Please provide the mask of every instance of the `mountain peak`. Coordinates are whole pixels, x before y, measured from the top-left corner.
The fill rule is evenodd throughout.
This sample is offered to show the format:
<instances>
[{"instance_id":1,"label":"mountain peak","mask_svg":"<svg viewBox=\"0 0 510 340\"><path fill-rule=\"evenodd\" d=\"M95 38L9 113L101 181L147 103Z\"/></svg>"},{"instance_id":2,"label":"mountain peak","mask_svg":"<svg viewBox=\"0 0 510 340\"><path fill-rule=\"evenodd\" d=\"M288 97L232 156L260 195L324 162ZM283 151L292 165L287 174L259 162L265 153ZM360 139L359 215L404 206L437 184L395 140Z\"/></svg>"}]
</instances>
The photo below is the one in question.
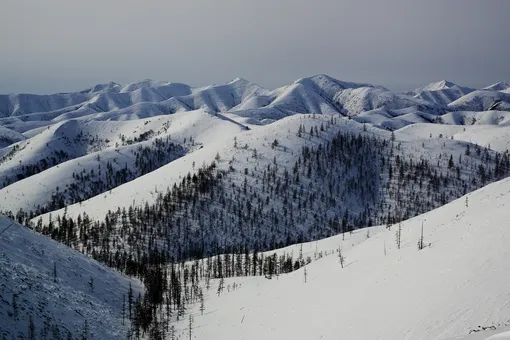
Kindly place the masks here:
<instances>
[{"instance_id":1,"label":"mountain peak","mask_svg":"<svg viewBox=\"0 0 510 340\"><path fill-rule=\"evenodd\" d=\"M237 77L235 78L228 83L229 84L231 84L241 82L249 82L249 81L241 77Z\"/></svg>"},{"instance_id":2,"label":"mountain peak","mask_svg":"<svg viewBox=\"0 0 510 340\"><path fill-rule=\"evenodd\" d=\"M450 88L458 85L450 81L446 80L439 80L441 81L430 83L428 84L415 90L414 92L418 94L419 93L426 91L438 91Z\"/></svg>"},{"instance_id":3,"label":"mountain peak","mask_svg":"<svg viewBox=\"0 0 510 340\"><path fill-rule=\"evenodd\" d=\"M80 92L83 93L94 93L103 91L109 89L120 88L121 85L113 81L109 81L111 82L101 84L97 84L93 86L82 91Z\"/></svg>"},{"instance_id":4,"label":"mountain peak","mask_svg":"<svg viewBox=\"0 0 510 340\"><path fill-rule=\"evenodd\" d=\"M294 84L301 84L305 85L310 84L314 84L324 89L331 86L338 87L342 89L354 88L365 87L374 87L373 85L365 83L358 83L338 80L332 77L325 74L318 74L313 76L297 79L299 80L294 81Z\"/></svg>"}]
</instances>

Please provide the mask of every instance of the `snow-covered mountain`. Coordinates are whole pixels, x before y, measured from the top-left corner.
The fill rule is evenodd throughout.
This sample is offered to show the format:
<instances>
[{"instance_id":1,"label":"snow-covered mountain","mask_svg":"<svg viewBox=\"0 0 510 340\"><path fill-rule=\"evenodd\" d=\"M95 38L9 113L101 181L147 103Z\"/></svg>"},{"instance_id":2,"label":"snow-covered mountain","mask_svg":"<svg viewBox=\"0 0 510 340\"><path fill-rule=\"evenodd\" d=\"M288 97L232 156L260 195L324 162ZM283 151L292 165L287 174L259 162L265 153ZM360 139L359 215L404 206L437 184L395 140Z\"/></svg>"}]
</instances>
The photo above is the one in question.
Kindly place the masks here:
<instances>
[{"instance_id":1,"label":"snow-covered mountain","mask_svg":"<svg viewBox=\"0 0 510 340\"><path fill-rule=\"evenodd\" d=\"M493 84L482 89L486 90L499 91L508 93L509 88L510 90L510 86L508 83L504 82L500 82Z\"/></svg>"},{"instance_id":2,"label":"snow-covered mountain","mask_svg":"<svg viewBox=\"0 0 510 340\"><path fill-rule=\"evenodd\" d=\"M30 339L31 327L37 339L68 339L69 334L75 339L125 339L129 328L129 321L122 316L123 299L128 293L130 283L135 296L143 290L138 280L129 279L80 253L46 237L36 233L4 216L0 216L0 310L0 337L7 339Z\"/></svg>"},{"instance_id":3,"label":"snow-covered mountain","mask_svg":"<svg viewBox=\"0 0 510 340\"><path fill-rule=\"evenodd\" d=\"M238 112L239 116L250 118L254 121L271 121L295 113L341 113L347 115L355 115L363 111L383 107L391 109L399 109L411 106L441 112L441 108L435 104L392 92L380 86L339 81L325 75L320 75L301 79L289 85L272 91L266 90L246 80L238 78L225 85L214 85L201 88L194 88L184 84L170 83L147 80L123 86L116 84L101 85L76 93L48 95L44 96L30 95L6 95L0 98L0 117L6 117L0 121L1 125L23 132L28 130L24 126L33 127L35 121L61 121L67 119L90 116L97 120L114 119L121 120L134 115L140 118L156 115L201 109L211 112Z\"/></svg>"},{"instance_id":4,"label":"snow-covered mountain","mask_svg":"<svg viewBox=\"0 0 510 340\"><path fill-rule=\"evenodd\" d=\"M442 81L438 83L433 83L426 86L422 88L417 89L413 92L415 97L420 99L435 103L443 107L456 100L476 90L475 89L464 87L459 86L453 83L446 81Z\"/></svg>"},{"instance_id":5,"label":"snow-covered mountain","mask_svg":"<svg viewBox=\"0 0 510 340\"><path fill-rule=\"evenodd\" d=\"M491 110L510 111L510 94L498 91L482 90L476 90L448 104L449 111L486 111Z\"/></svg>"},{"instance_id":6,"label":"snow-covered mountain","mask_svg":"<svg viewBox=\"0 0 510 340\"><path fill-rule=\"evenodd\" d=\"M391 132L332 115L295 115L271 124L237 134L219 143L211 143L152 172L92 198L32 219L33 226L44 233L51 220L76 220L86 215L95 222L92 229L100 229L104 225L112 243L127 243L141 253L150 252L151 246L157 244L158 251L168 251L176 258L200 257L231 249L243 248L263 250L304 240L316 239L337 233L341 224L344 229L392 222L400 218L412 217L444 204L491 181L504 177L510 172L509 159L504 147L509 145L497 142L500 135L494 135L494 141L477 134L482 125L460 126L433 124L416 124ZM158 234L134 235L144 224L142 214L153 214L151 225L158 230ZM127 216L129 211L133 228L122 233L122 216ZM6 205L24 200L19 196L7 196ZM184 224L186 231L169 227ZM217 222L218 211L222 214L222 223ZM167 205L170 199L175 207Z\"/></svg>"},{"instance_id":7,"label":"snow-covered mountain","mask_svg":"<svg viewBox=\"0 0 510 340\"><path fill-rule=\"evenodd\" d=\"M497 256L478 223L488 230L482 211L498 219L504 212L504 204L488 208L484 200L506 200L506 180L468 197L479 210L461 210L461 203L447 203L510 174L510 109L509 88L502 82L478 91L441 80L403 95L375 85L341 81L319 74L270 91L239 77L224 85L198 87L149 79L125 85L113 83L100 84L79 92L50 95L6 95L0 97L0 211L31 227L124 273L143 279L147 289L137 302L131 330L136 337L158 338L157 333L187 332L183 320L194 314L197 338L250 338L250 333L273 339L290 334L289 321L281 320L286 304L301 321L305 310L285 292L298 293L306 261L286 256L300 252L295 244L343 233L339 236L304 246L324 249L304 253L316 260L306 266L310 280L302 293L307 306L317 313L311 292L323 284L332 301L345 301L340 328L326 326L331 317L312 319L310 330L301 330L295 337L328 339L342 333L347 338L415 339L460 337L480 325L496 325L503 330L508 310L499 305L500 319L470 312L474 303L460 304L468 295L479 296L481 290L491 288L489 281L474 279L468 271L496 280L453 235L470 240L471 232L482 244L476 252L488 258ZM406 301L411 301L411 289L416 282L422 290L416 297L430 313L413 312L406 303L388 315L396 319L405 313L405 325L374 323L377 327L358 330L369 299L360 305L355 302L365 292L372 300L390 306L389 298L402 289ZM248 319L230 327L229 315L242 307L227 299L222 310L222 296L204 292L206 282L222 276L232 288L233 281L243 282L248 301L259 295L265 309L274 297L278 324L259 314L260 306L246 305ZM21 256L14 251L25 238L37 248L54 247L59 251L53 258L78 256L69 249L16 225L24 233L0 235L5 242L7 256L46 273L52 272L54 264ZM453 274L468 281L450 280L459 290L437 294L447 302L434 316L431 303L423 298L437 292L441 276L449 280ZM107 339L126 334L128 324L118 327L118 319L97 325L96 333ZM425 212L431 246L416 252L417 220ZM391 225L412 217L404 226L402 249L394 249L394 231L372 225ZM119 290L106 308L116 313L128 280L119 275L112 280ZM8 323L8 334L27 331L28 316ZM337 273L338 257L324 255L337 253L339 245L347 253L347 266ZM196 312L205 297L207 306L220 306L202 319ZM54 297L54 286L49 276L39 299ZM278 280L239 277L251 274L272 276L275 271L281 274ZM460 269L440 258L455 258L467 256ZM426 285L423 274L411 265L418 260L431 282ZM498 280L494 292L499 299L505 291ZM228 254L225 267L216 262L220 253ZM470 221L478 225L465 231L458 225ZM318 298L330 310L335 309L325 296ZM483 312L495 299L479 302ZM89 261L87 257L77 257L78 268ZM57 309L45 311L55 322ZM366 317L385 314L379 307ZM387 256L376 256L386 244ZM13 264L7 271L17 273L19 265ZM274 255L283 257L275 269ZM348 288L334 293L340 282ZM12 301L0 310L8 314ZM84 325L72 320L75 331ZM348 310L358 317L351 323ZM389 292L387 297L380 293L383 288ZM257 260L258 251L266 257Z\"/></svg>"},{"instance_id":8,"label":"snow-covered mountain","mask_svg":"<svg viewBox=\"0 0 510 340\"><path fill-rule=\"evenodd\" d=\"M219 142L243 131L246 127L227 119L198 110L196 111L166 115L148 119L123 121L95 121L71 120L48 128L24 143L19 143L7 149L9 152L0 163L1 174L0 179L0 210L17 211L21 208L25 211L52 210L95 196L150 172L206 145Z\"/></svg>"},{"instance_id":9,"label":"snow-covered mountain","mask_svg":"<svg viewBox=\"0 0 510 340\"><path fill-rule=\"evenodd\" d=\"M462 91L466 94L476 89L474 89L467 87L460 86L450 81L446 80L441 80L441 81L430 83L422 87L420 87L410 92L411 93L415 95L417 95L424 92L433 92L456 88Z\"/></svg>"}]
</instances>

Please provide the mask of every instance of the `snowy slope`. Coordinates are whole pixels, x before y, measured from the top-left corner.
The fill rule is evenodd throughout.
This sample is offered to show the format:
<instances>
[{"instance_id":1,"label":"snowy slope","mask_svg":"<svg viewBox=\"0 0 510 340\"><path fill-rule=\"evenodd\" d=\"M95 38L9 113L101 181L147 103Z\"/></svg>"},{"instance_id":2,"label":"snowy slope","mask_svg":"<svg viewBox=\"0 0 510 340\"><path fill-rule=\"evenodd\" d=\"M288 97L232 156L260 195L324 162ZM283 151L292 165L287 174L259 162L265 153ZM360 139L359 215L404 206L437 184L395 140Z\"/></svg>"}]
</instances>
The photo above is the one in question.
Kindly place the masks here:
<instances>
[{"instance_id":1,"label":"snowy slope","mask_svg":"<svg viewBox=\"0 0 510 340\"><path fill-rule=\"evenodd\" d=\"M455 125L509 125L510 119L510 112L506 111L486 111L482 112L460 111L451 112L441 116L439 122L441 123Z\"/></svg>"},{"instance_id":2,"label":"snowy slope","mask_svg":"<svg viewBox=\"0 0 510 340\"><path fill-rule=\"evenodd\" d=\"M310 128L325 125L334 116L322 115L295 115L265 126L255 127L248 131L232 135L227 139L209 144L147 175L120 186L103 195L99 195L81 203L67 207L67 215L75 218L84 211L93 219L102 219L109 210L114 211L119 207L126 208L133 204L153 204L159 193L164 193L170 187L181 182L188 172L195 173L201 165L211 163L219 154L220 160L218 167L227 170L231 164L236 169L248 169L252 172L259 172L273 163L276 156L281 172L285 167L290 173L301 152L301 148L305 145L316 147L339 131L351 132L358 135L365 127L370 134L389 140L391 135L389 131L357 123L354 119L341 119L327 131L323 132L320 138L311 138L308 134ZM395 132L396 140L404 142L400 150L404 158L413 158L416 162L424 159L434 164L441 160L446 163L451 153L456 160L465 153L466 142L477 143L482 146L490 145L492 149L504 152L508 147L510 128L490 126L456 126L418 123ZM244 177L234 176L232 181L241 187ZM302 124L306 133L304 137L298 137L297 132ZM281 146L277 151L271 145L276 138ZM261 157L254 163L252 155L254 149ZM52 213L53 218L64 213L64 208ZM46 223L50 214L44 214L43 219ZM481 135L480 131L490 132ZM236 142L238 147L233 147ZM453 134L454 140L450 139ZM38 218L32 221L37 222Z\"/></svg>"},{"instance_id":3,"label":"snowy slope","mask_svg":"<svg viewBox=\"0 0 510 340\"><path fill-rule=\"evenodd\" d=\"M175 183L179 183L188 172L195 173L202 164L210 164L215 158L218 153L222 160L221 165L228 168L229 162L233 157L241 163L237 168L251 167L256 166L250 158L246 158L245 152L251 154L251 150L256 149L263 157L259 165L263 167L270 161L271 163L276 152L270 147L272 142L277 138L287 148L288 152L278 155L280 163L290 166L298 156L300 148L309 141L304 138L299 138L295 135L301 124L305 124L306 131L317 124L325 123L333 116L321 115L316 115L314 119L311 115L295 115L280 120L272 124L261 126L256 126L252 129L244 132L230 135L226 138L213 142L208 143L201 149L195 151L145 176L111 190L108 194L94 197L86 201L67 207L67 215L76 217L84 211L92 218L102 218L110 210L114 210L120 206L128 206L134 202L139 203L146 202L153 203L160 192L164 192ZM327 134L332 134L342 128L359 132L362 128L361 124L348 120L342 120L340 124ZM374 133L388 137L390 132L384 130L374 129ZM65 210L61 209L52 213L54 219L58 214L62 214ZM236 137L239 149L234 148L234 137ZM44 214L42 219L47 219L50 214ZM248 151L244 151L244 145L248 145ZM314 140L311 144L317 144Z\"/></svg>"},{"instance_id":4,"label":"snowy slope","mask_svg":"<svg viewBox=\"0 0 510 340\"><path fill-rule=\"evenodd\" d=\"M510 111L510 94L502 92L486 90L476 90L448 104L449 111L475 111L498 110Z\"/></svg>"},{"instance_id":5,"label":"snowy slope","mask_svg":"<svg viewBox=\"0 0 510 340\"><path fill-rule=\"evenodd\" d=\"M416 98L424 100L435 103L441 106L446 106L450 103L467 94L475 91L475 89L466 87L460 86L452 82L446 80L442 80L442 81L431 83L422 87L418 88L408 93Z\"/></svg>"},{"instance_id":6,"label":"snowy slope","mask_svg":"<svg viewBox=\"0 0 510 340\"><path fill-rule=\"evenodd\" d=\"M398 138L404 140L415 141L421 139L451 139L468 142L492 149L500 152L504 152L510 149L510 128L506 126L478 125L464 126L441 124L423 124L419 123L402 128L395 133Z\"/></svg>"},{"instance_id":7,"label":"snowy slope","mask_svg":"<svg viewBox=\"0 0 510 340\"><path fill-rule=\"evenodd\" d=\"M146 80L122 86L117 84L109 86L99 85L91 89L82 91L78 93L48 95L44 96L44 100L35 95L11 95L0 97L0 104L5 103L0 109L4 118L0 120L0 125L9 126L16 124L17 129L22 129L23 121L27 123L38 121L59 121L102 113L103 120L108 116L104 113L111 113L125 109L125 113L116 113L115 116L126 114L139 114L141 118L155 112L159 114L166 114L178 111L187 111L201 109L217 112L227 111L253 96L268 92L258 86L243 79L238 78L224 85L195 88L185 84ZM24 105L18 104L23 101Z\"/></svg>"},{"instance_id":8,"label":"snowy slope","mask_svg":"<svg viewBox=\"0 0 510 340\"><path fill-rule=\"evenodd\" d=\"M77 182L74 176L82 172L89 173L92 169L97 175L102 168L105 173L108 162L114 166L114 170L118 171L125 167L134 170L136 158L134 153L141 147L150 147L155 139L163 139L170 138L170 142L180 146L184 152L193 152L206 145L219 142L243 131L245 127L227 119L198 110L166 116L161 116L149 119L122 121L70 121L77 124L79 131L94 133L104 138L100 148L77 154L71 159L39 173L0 189L0 210L17 212L20 208L26 211L34 211L38 206L45 207L59 188L60 193ZM16 154L12 159L0 165L0 176L8 176L13 172L13 168L6 169L9 164L16 165L26 163L36 163L42 156L43 152L28 153L29 146ZM128 140L153 131L148 140L127 145L123 140ZM56 138L54 132L52 139L46 142L52 145ZM31 143L35 145L45 145L41 143ZM80 146L79 142L70 145ZM184 156L180 151L177 156ZM87 193L88 187L82 190ZM74 137L68 139L74 142ZM96 175L94 179L100 178ZM197 166L202 164L197 162Z\"/></svg>"},{"instance_id":9,"label":"snowy slope","mask_svg":"<svg viewBox=\"0 0 510 340\"><path fill-rule=\"evenodd\" d=\"M418 123L430 123L435 122L438 117L437 115L420 111L412 110L398 110L376 109L361 113L355 117L353 119L361 123L368 123L383 129L393 130L397 130L406 126Z\"/></svg>"},{"instance_id":10,"label":"snowy slope","mask_svg":"<svg viewBox=\"0 0 510 340\"><path fill-rule=\"evenodd\" d=\"M425 91L421 92L413 97L432 102L442 106L446 106L450 103L460 98L465 95L476 90L473 89L463 88L456 85L449 88L444 89L440 90L430 91Z\"/></svg>"},{"instance_id":11,"label":"snowy slope","mask_svg":"<svg viewBox=\"0 0 510 340\"><path fill-rule=\"evenodd\" d=\"M231 109L231 113L245 117L255 117L260 120L265 119L271 119L271 114L277 114L272 120L297 113L315 113L330 114L339 113L343 115L354 116L362 112L380 108L390 109L421 108L429 110L435 114L445 112L438 105L408 96L394 93L380 86L339 81L326 75L317 75L312 77L299 79L292 84L275 90L263 97L257 98L256 103L266 104L261 108L254 107L254 98L249 104L239 106L237 111Z\"/></svg>"},{"instance_id":12,"label":"snowy slope","mask_svg":"<svg viewBox=\"0 0 510 340\"><path fill-rule=\"evenodd\" d=\"M430 83L426 85L416 89L412 91L414 94L418 94L423 92L432 91L439 91L451 88L458 85L450 81L446 80L440 80L442 81L434 82Z\"/></svg>"},{"instance_id":13,"label":"snowy slope","mask_svg":"<svg viewBox=\"0 0 510 340\"><path fill-rule=\"evenodd\" d=\"M508 83L504 82L500 82L493 84L484 88L484 90L489 90L496 91L507 92L508 89L510 89L510 85Z\"/></svg>"},{"instance_id":14,"label":"snowy slope","mask_svg":"<svg viewBox=\"0 0 510 340\"><path fill-rule=\"evenodd\" d=\"M23 135L17 132L4 127L0 127L0 150L12 144L23 140L26 139Z\"/></svg>"},{"instance_id":15,"label":"snowy slope","mask_svg":"<svg viewBox=\"0 0 510 340\"><path fill-rule=\"evenodd\" d=\"M0 125L21 132L71 119L82 118L100 120L121 120L147 118L152 116L201 109L211 112L230 112L245 119L240 121L251 123L267 123L295 113L334 113L353 116L365 111L379 108L400 109L411 107L423 110L429 110L435 114L444 112L442 105L409 96L394 93L382 87L368 84L339 81L324 74L297 80L291 84L271 91L262 88L246 80L238 78L224 85L214 85L198 88L183 84L149 80L140 81L122 86L114 83L99 85L81 92L41 96L31 95L7 95L0 98Z\"/></svg>"},{"instance_id":16,"label":"snowy slope","mask_svg":"<svg viewBox=\"0 0 510 340\"><path fill-rule=\"evenodd\" d=\"M123 323L121 314L123 297L128 291L130 282L136 295L143 289L135 280L130 280L83 255L11 221L8 217L0 216L0 232L6 230L0 236L0 335L8 339L27 335L30 315L34 321L35 333L38 339L46 323L50 329L48 338L54 334L54 326L58 327L60 336L67 338L68 331L76 338L81 338L87 320L89 332L89 339L124 339L128 328L128 321ZM17 308L13 308L13 295L15 300ZM92 289L89 284L92 277L93 281ZM54 267L56 271L56 279L54 275Z\"/></svg>"},{"instance_id":17,"label":"snowy slope","mask_svg":"<svg viewBox=\"0 0 510 340\"><path fill-rule=\"evenodd\" d=\"M432 101L392 92L382 87L336 80L324 74L297 80L289 85L269 91L239 77L226 84L195 88L184 84L147 80L124 85L112 83L99 85L75 94L60 94L56 96L86 97L83 102L64 107L57 105L39 105L36 99L31 101L37 112L23 115L18 109L14 116L0 119L1 131L8 131L11 137L0 150L0 210L32 210L51 198L57 186L61 189L73 184L72 173L99 167L94 160L97 156L105 163L114 159L130 168L134 161L128 152L119 156L120 134L127 139L138 137L142 132L152 130L159 137L168 136L174 141L182 143L191 136L201 146L217 145L205 151L191 160L182 160L185 164L175 165L180 175L192 170L193 161L198 166L210 161L219 149L221 141L240 133L249 126L268 124L292 115L305 113L347 115L359 122L370 124L382 130L398 130L414 124L439 123L465 125L474 121L485 126L476 131L484 131L484 146L495 136L505 136L506 130L491 129L489 125L506 126L506 113L494 110L490 114L459 112L447 112L445 106ZM469 100L469 96L480 92L491 98L507 94L491 90L472 92L449 105L448 110L456 110L466 106L470 109L479 99ZM458 90L468 93L469 89L445 81L416 89L419 93ZM505 101L494 106L491 100L482 100L481 111L487 107L505 110ZM158 124L177 122L168 132L161 133ZM166 188L157 178L143 187ZM140 191L131 189L124 197L129 197ZM207 120L215 115L208 133ZM209 112L209 118L202 117L196 112ZM149 125L140 128L136 127L147 120ZM169 185L180 179L172 176Z\"/></svg>"},{"instance_id":18,"label":"snowy slope","mask_svg":"<svg viewBox=\"0 0 510 340\"><path fill-rule=\"evenodd\" d=\"M345 242L337 237L336 248L342 247L346 261L346 268L341 268L337 254L324 257L306 266L306 284L304 268L270 281L262 277L248 278L233 278L226 281L230 288L235 281L238 289L230 289L219 296L214 293L218 282L214 281L205 301L206 309L202 316L197 305L192 312L194 316L193 339L339 339L484 339L495 333L468 333L479 328L493 326L501 332L510 324L510 252L507 245L510 240L510 230L506 222L510 203L510 178L483 188L436 210L402 223L402 248L397 250L395 240L396 224L389 231L383 227L358 245L348 246L353 243L347 236ZM331 238L315 244L316 250L331 250ZM424 250L417 249L422 222L424 222ZM179 326L180 334L188 334L188 326L186 318Z\"/></svg>"}]
</instances>

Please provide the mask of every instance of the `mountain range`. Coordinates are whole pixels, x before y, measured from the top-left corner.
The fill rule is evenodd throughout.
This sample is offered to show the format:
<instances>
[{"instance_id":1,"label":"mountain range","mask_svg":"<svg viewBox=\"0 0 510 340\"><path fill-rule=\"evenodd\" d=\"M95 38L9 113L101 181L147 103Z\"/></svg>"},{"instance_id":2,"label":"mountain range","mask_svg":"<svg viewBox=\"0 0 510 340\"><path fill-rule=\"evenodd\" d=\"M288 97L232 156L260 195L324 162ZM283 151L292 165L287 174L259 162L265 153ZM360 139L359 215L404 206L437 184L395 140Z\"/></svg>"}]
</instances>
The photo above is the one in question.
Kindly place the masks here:
<instances>
[{"instance_id":1,"label":"mountain range","mask_svg":"<svg viewBox=\"0 0 510 340\"><path fill-rule=\"evenodd\" d=\"M485 339L493 330L504 331L510 326L504 275L499 278L492 270L504 273L506 260L504 217L510 167L510 86L504 82L474 90L445 80L399 94L380 86L336 80L326 75L316 75L270 91L239 77L226 84L201 87L151 80L122 85L115 83L100 84L79 92L44 95L20 94L0 95L0 213L9 216L0 218L0 260L8 270L1 273L0 316L7 321L0 324L0 336L25 336L32 322L38 332L83 333L86 319L88 338L160 338L193 334L197 339L314 338L330 339L341 333L351 339ZM81 300L91 304L68 317L59 316L65 307L43 308L44 317L37 319L34 306L56 298L60 289L77 309ZM365 314L359 304L364 293L370 297L364 305L388 306L393 301L410 301L387 311L380 306ZM458 289L440 292L444 277ZM419 245L421 221L426 221L425 244ZM127 287L131 284L135 297L126 305ZM390 323L377 322L375 316L387 313ZM340 313L343 319L333 327L331 316ZM279 311L273 318L265 318L263 310ZM291 331L289 320L298 320L301 326ZM365 316L374 327L362 327ZM326 295L314 300L322 286ZM96 291L83 282L93 280ZM216 295L209 291L211 284L218 288ZM304 304L290 300L301 295ZM324 311L313 303L320 300Z\"/></svg>"}]
</instances>

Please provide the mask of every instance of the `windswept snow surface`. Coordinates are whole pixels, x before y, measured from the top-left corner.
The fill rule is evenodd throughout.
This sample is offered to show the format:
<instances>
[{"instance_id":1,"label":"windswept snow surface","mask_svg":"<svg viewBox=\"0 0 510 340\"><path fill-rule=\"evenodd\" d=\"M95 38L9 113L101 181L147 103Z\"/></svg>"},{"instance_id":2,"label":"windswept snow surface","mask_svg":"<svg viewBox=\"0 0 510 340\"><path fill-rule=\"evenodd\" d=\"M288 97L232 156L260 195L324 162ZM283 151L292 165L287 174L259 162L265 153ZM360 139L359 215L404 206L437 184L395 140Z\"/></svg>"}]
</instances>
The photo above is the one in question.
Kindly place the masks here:
<instances>
[{"instance_id":1,"label":"windswept snow surface","mask_svg":"<svg viewBox=\"0 0 510 340\"><path fill-rule=\"evenodd\" d=\"M88 325L90 339L125 339L129 323L122 320L122 307L123 295L127 294L130 281L135 295L143 290L140 284L119 274L84 255L12 221L6 217L0 215L0 232L6 230L0 236L0 335L8 339L14 338L27 337L29 317L32 316L38 338L44 322L58 326L61 337L67 337L67 331L71 332L74 338L81 338L86 320ZM13 306L13 296L18 307L15 313ZM93 279L93 287L88 283ZM56 278L54 274L54 267L56 271Z\"/></svg>"},{"instance_id":2,"label":"windswept snow surface","mask_svg":"<svg viewBox=\"0 0 510 340\"><path fill-rule=\"evenodd\" d=\"M197 305L192 312L194 316L193 339L297 339L476 339L484 333L469 333L480 326L504 327L510 325L510 261L508 215L510 204L510 178L485 187L440 208L402 223L402 248L397 250L395 240L396 224L389 231L384 227L373 228L371 234L358 244L359 236L366 234L366 230L361 230L342 241L340 237L317 242L313 251L333 251L331 255L319 259L293 273L269 280L261 277L228 279L226 283L230 286L235 282L239 288L227 290L219 296L214 293L218 282L213 283L205 302L206 310L202 316ZM346 262L345 268L341 268L338 257L334 250L342 247ZM416 249L423 223L425 249ZM187 319L180 323L179 328L183 335L187 330ZM484 339L494 333L485 333Z\"/></svg>"}]
</instances>

